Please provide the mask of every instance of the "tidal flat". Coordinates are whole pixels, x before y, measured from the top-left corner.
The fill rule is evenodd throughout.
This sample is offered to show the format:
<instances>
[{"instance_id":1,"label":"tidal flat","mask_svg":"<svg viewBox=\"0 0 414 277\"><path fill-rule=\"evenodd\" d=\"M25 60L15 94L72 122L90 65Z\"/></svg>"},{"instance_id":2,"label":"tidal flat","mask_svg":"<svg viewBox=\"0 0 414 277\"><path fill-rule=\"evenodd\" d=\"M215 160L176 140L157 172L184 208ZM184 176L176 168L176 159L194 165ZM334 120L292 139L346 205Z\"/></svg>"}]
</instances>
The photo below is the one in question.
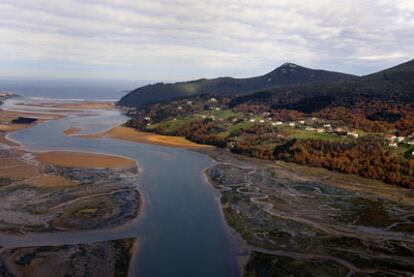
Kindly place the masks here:
<instances>
[{"instance_id":1,"label":"tidal flat","mask_svg":"<svg viewBox=\"0 0 414 277\"><path fill-rule=\"evenodd\" d=\"M320 171L309 176L299 168L292 172L290 167L268 166L264 163L260 164L248 159L238 159L233 155L220 154L218 163L205 171L211 183L221 194L221 202L223 211L228 224L239 233L246 243L245 247L251 253L244 272L245 276L344 276L353 274L355 276L411 276L414 271L414 223L413 219L414 209L413 194L408 190L401 189L399 193L401 201L396 201L389 197L381 197L381 184L364 184L365 180L359 177L356 181L349 177L348 186L354 185L359 189L345 189L340 185L343 175Z\"/></svg>"},{"instance_id":2,"label":"tidal flat","mask_svg":"<svg viewBox=\"0 0 414 277\"><path fill-rule=\"evenodd\" d=\"M70 245L29 247L13 248L4 248L0 249L0 268L1 276L7 277L18 276L31 276L35 277L52 276L58 277L62 276L103 276L101 277L112 276L123 277L128 275L129 264L132 252L135 245L135 239L124 239L118 240Z\"/></svg>"},{"instance_id":3,"label":"tidal flat","mask_svg":"<svg viewBox=\"0 0 414 277\"><path fill-rule=\"evenodd\" d=\"M4 171L0 180L0 209L2 216L0 231L15 234L23 234L33 232L52 232L68 230L72 231L114 227L136 217L138 213L140 199L136 186L137 171L136 167L117 170L106 168L93 168L65 167L49 164L45 165L38 162L27 153L23 156L19 155L12 149L2 149L0 153L2 157L2 165L0 169L11 169L11 175Z\"/></svg>"}]
</instances>

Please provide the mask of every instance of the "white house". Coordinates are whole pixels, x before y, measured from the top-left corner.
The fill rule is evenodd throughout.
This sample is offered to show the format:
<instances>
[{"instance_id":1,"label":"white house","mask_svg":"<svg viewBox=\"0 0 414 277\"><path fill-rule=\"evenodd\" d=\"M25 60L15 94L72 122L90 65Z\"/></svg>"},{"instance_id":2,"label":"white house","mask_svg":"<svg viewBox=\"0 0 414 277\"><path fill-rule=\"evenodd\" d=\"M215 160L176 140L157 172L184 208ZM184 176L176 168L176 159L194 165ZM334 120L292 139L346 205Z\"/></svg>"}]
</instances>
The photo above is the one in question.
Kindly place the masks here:
<instances>
[{"instance_id":1,"label":"white house","mask_svg":"<svg viewBox=\"0 0 414 277\"><path fill-rule=\"evenodd\" d=\"M250 119L249 121L251 122L255 122L255 119Z\"/></svg>"},{"instance_id":2,"label":"white house","mask_svg":"<svg viewBox=\"0 0 414 277\"><path fill-rule=\"evenodd\" d=\"M398 136L397 139L398 142L400 143L404 141L405 139L406 138L402 136Z\"/></svg>"},{"instance_id":3,"label":"white house","mask_svg":"<svg viewBox=\"0 0 414 277\"><path fill-rule=\"evenodd\" d=\"M293 127L297 124L295 122L291 122L290 121L289 126Z\"/></svg>"},{"instance_id":4,"label":"white house","mask_svg":"<svg viewBox=\"0 0 414 277\"><path fill-rule=\"evenodd\" d=\"M358 138L359 136L359 134L355 131L349 131L348 130L347 135L353 137L354 138Z\"/></svg>"},{"instance_id":5,"label":"white house","mask_svg":"<svg viewBox=\"0 0 414 277\"><path fill-rule=\"evenodd\" d=\"M397 138L397 136L388 134L384 136L385 139L389 141L395 141Z\"/></svg>"},{"instance_id":6,"label":"white house","mask_svg":"<svg viewBox=\"0 0 414 277\"><path fill-rule=\"evenodd\" d=\"M397 143L395 142L390 142L388 145L388 146L393 147L398 147Z\"/></svg>"}]
</instances>

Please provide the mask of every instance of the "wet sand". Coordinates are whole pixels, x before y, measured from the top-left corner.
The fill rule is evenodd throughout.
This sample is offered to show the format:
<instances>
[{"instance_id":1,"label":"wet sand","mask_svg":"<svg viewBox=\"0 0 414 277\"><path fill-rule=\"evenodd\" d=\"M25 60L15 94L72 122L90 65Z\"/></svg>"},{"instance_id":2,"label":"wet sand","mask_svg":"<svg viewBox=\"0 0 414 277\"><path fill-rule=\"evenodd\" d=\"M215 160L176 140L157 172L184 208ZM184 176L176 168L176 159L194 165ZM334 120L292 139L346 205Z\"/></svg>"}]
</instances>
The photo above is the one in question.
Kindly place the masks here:
<instances>
[{"instance_id":1,"label":"wet sand","mask_svg":"<svg viewBox=\"0 0 414 277\"><path fill-rule=\"evenodd\" d=\"M136 161L125 158L114 156L97 154L87 153L74 152L58 151L50 151L52 152L39 153L34 155L37 160L46 165L55 165L65 167L93 168L109 168L115 170L136 167Z\"/></svg>"},{"instance_id":2,"label":"wet sand","mask_svg":"<svg viewBox=\"0 0 414 277\"><path fill-rule=\"evenodd\" d=\"M32 186L37 187L65 187L76 186L76 183L68 179L58 176L50 174L46 174L42 172L41 165L34 160L30 154L22 151L17 151L9 150L11 154L3 153L1 154L3 155L0 159L0 178L7 178L20 181L21 182L25 182L29 181Z\"/></svg>"},{"instance_id":3,"label":"wet sand","mask_svg":"<svg viewBox=\"0 0 414 277\"><path fill-rule=\"evenodd\" d=\"M81 128L75 127L71 127L63 131L63 134L67 136L71 136L74 135L82 130Z\"/></svg>"},{"instance_id":4,"label":"wet sand","mask_svg":"<svg viewBox=\"0 0 414 277\"><path fill-rule=\"evenodd\" d=\"M33 106L47 108L54 108L69 109L83 110L94 109L110 109L114 108L115 104L114 102L106 101L99 101L95 102L91 101L84 101L86 102L66 103L47 102L41 103L26 103L21 105L28 106Z\"/></svg>"},{"instance_id":5,"label":"wet sand","mask_svg":"<svg viewBox=\"0 0 414 277\"><path fill-rule=\"evenodd\" d=\"M68 104L63 104L58 107L64 108L73 109L110 109L114 108L115 104L114 102L95 102L87 101L89 102L84 102Z\"/></svg>"},{"instance_id":6,"label":"wet sand","mask_svg":"<svg viewBox=\"0 0 414 277\"><path fill-rule=\"evenodd\" d=\"M172 136L168 136L160 135L152 133L142 132L135 129L122 126L117 126L105 132L95 134L85 135L81 135L78 137L87 138L93 138L91 139L100 138L110 138L119 139L136 142L166 146L173 147L179 147L192 149L209 148L214 148L211 146L194 143L182 137Z\"/></svg>"}]
</instances>

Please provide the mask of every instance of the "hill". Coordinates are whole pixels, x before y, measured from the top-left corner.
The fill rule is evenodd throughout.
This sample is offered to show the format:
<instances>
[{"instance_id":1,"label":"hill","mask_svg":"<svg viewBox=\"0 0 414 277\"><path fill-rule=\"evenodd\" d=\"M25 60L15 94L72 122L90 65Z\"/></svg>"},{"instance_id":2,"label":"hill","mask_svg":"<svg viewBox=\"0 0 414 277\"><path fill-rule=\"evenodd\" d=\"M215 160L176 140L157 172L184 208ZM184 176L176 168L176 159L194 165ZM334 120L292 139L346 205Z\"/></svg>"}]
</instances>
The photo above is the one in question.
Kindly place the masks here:
<instances>
[{"instance_id":1,"label":"hill","mask_svg":"<svg viewBox=\"0 0 414 277\"><path fill-rule=\"evenodd\" d=\"M291 63L287 63L264 75L256 77L240 79L225 77L213 79L201 79L193 81L173 83L169 84L159 83L142 87L134 90L122 98L118 103L120 106L135 107L139 108L144 105L151 103L206 94L218 96L234 96L252 93L259 90L278 87L293 86L308 84L327 83L354 79L357 76L341 73L307 68Z\"/></svg>"},{"instance_id":2,"label":"hill","mask_svg":"<svg viewBox=\"0 0 414 277\"><path fill-rule=\"evenodd\" d=\"M238 105L247 103L256 104L266 104L275 109L288 109L297 110L303 112L314 112L329 106L337 106L352 107L356 103L375 101L404 104L414 103L414 60L410 61L382 71L368 75L344 81L345 82L307 84L294 87L287 87L263 89L252 94L234 97L230 103L230 107L234 107Z\"/></svg>"}]
</instances>

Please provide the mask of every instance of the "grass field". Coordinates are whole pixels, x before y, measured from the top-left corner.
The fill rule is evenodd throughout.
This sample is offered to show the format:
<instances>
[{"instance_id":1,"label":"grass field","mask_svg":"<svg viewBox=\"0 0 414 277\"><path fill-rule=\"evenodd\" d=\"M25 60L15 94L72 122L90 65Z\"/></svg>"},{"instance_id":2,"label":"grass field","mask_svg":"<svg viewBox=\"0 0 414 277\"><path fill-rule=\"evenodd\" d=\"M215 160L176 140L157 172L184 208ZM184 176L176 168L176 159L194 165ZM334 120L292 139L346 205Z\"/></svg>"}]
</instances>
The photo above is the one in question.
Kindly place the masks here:
<instances>
[{"instance_id":1,"label":"grass field","mask_svg":"<svg viewBox=\"0 0 414 277\"><path fill-rule=\"evenodd\" d=\"M320 133L302 130L294 130L290 136L291 138L302 139L306 139L321 140L339 142L343 142L349 140L349 138L345 136L340 136L335 134L327 133Z\"/></svg>"},{"instance_id":2,"label":"grass field","mask_svg":"<svg viewBox=\"0 0 414 277\"><path fill-rule=\"evenodd\" d=\"M215 110L211 111L204 111L200 113L200 114L208 116L213 116L217 119L227 119L231 117L237 116L241 115L229 110L220 110L218 111Z\"/></svg>"}]
</instances>

